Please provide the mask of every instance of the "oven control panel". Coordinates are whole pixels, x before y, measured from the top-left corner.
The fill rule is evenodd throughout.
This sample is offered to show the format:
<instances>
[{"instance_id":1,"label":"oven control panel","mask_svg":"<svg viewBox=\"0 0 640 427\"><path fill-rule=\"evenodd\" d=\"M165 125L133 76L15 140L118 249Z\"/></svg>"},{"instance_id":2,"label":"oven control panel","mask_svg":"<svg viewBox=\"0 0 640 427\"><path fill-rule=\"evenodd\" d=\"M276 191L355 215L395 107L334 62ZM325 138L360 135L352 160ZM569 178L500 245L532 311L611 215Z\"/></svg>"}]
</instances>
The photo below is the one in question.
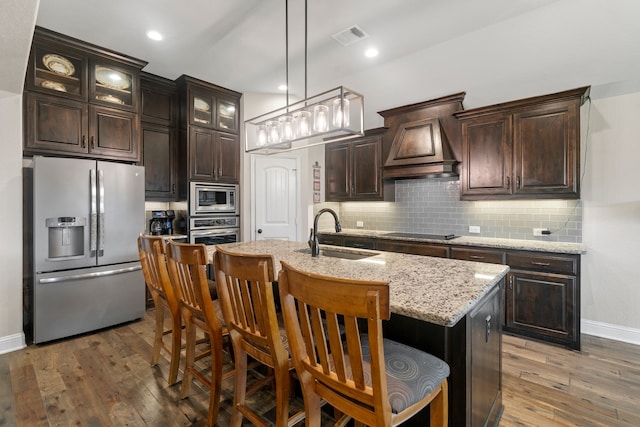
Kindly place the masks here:
<instances>
[{"instance_id":1,"label":"oven control panel","mask_svg":"<svg viewBox=\"0 0 640 427\"><path fill-rule=\"evenodd\" d=\"M190 220L191 230L201 229L206 228L206 229L215 228L237 228L239 223L237 216L232 216L230 217L200 217L194 218L193 216Z\"/></svg>"}]
</instances>

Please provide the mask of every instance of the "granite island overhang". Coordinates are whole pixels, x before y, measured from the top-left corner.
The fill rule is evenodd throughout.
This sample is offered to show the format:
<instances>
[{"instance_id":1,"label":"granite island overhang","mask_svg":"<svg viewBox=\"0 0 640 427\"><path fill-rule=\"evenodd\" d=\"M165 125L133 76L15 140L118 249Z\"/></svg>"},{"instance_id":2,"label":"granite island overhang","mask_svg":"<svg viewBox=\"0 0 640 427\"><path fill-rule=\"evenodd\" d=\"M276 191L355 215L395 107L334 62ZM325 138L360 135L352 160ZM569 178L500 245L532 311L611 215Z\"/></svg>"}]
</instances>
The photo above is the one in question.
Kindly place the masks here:
<instances>
[{"instance_id":1,"label":"granite island overhang","mask_svg":"<svg viewBox=\"0 0 640 427\"><path fill-rule=\"evenodd\" d=\"M322 247L350 253L375 254L358 260L352 260L325 256L311 257L306 243L277 240L262 240L223 245L229 250L249 254L270 254L274 257L276 273L280 271L280 261L283 260L297 268L319 274L353 279L387 281L390 287L391 312L443 326L453 326L506 275L510 268L505 265L491 264L379 251L346 248L321 245ZM214 246L208 246L211 256L214 250Z\"/></svg>"},{"instance_id":2,"label":"granite island overhang","mask_svg":"<svg viewBox=\"0 0 640 427\"><path fill-rule=\"evenodd\" d=\"M383 322L384 336L431 353L445 360L451 368L449 380L449 426L497 425L502 412L501 368L501 349L503 290L509 266L379 251L355 249L321 245L322 248L350 254L365 255L359 259L346 259L334 256L311 257L307 243L276 240L263 240L222 245L229 251L248 254L272 254L278 275L281 259L299 269L330 276L364 280L388 281L390 289L391 320ZM428 425L428 409L404 423L407 427ZM208 249L210 257L216 249L209 245Z\"/></svg>"}]
</instances>

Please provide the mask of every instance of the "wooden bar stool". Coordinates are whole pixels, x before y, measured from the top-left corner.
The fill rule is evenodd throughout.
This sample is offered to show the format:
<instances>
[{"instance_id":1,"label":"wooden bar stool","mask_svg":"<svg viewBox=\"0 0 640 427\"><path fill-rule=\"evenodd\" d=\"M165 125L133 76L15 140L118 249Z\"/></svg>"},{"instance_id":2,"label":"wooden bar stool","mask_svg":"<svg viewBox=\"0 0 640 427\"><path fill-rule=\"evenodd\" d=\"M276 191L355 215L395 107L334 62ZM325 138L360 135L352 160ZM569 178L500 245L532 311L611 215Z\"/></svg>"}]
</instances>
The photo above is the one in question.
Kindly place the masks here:
<instances>
[{"instance_id":1,"label":"wooden bar stool","mask_svg":"<svg viewBox=\"0 0 640 427\"><path fill-rule=\"evenodd\" d=\"M141 264L146 284L154 302L155 310L155 333L151 361L151 365L157 365L161 349L170 354L170 367L167 381L170 385L176 383L180 361L182 329L182 318L180 312L179 303L168 275L166 260L164 238L155 236L145 236L141 233L138 238L138 246ZM165 330L165 308L169 310L171 317L171 326ZM170 346L164 342L164 335L171 335Z\"/></svg>"},{"instance_id":2,"label":"wooden bar stool","mask_svg":"<svg viewBox=\"0 0 640 427\"><path fill-rule=\"evenodd\" d=\"M167 256L169 275L177 293L186 331L186 357L185 370L182 382L181 399L188 396L194 377L209 387L210 395L207 423L208 426L213 426L217 419L220 405L221 381L234 373L233 370L222 373L222 362L223 336L228 336L228 332L222 321L222 313L218 302L212 300L206 275L207 257L206 247L201 244L190 244L171 242L167 243ZM204 352L196 355L196 329L201 329L209 340L210 348ZM194 362L208 355L211 355L211 374L199 371Z\"/></svg>"},{"instance_id":3,"label":"wooden bar stool","mask_svg":"<svg viewBox=\"0 0 640 427\"><path fill-rule=\"evenodd\" d=\"M342 426L352 417L356 422L356 426L366 425L380 427L396 426L407 420L426 406L430 406L430 426L446 426L448 422L448 384L449 366L437 357L382 337L382 321L390 318L389 289L387 282L363 281L329 277L298 270L281 261L282 269L278 277L282 308L292 356L303 392L307 427L320 427L320 408L322 398L344 415L335 424ZM344 339L339 335L344 331Z\"/></svg>"},{"instance_id":4,"label":"wooden bar stool","mask_svg":"<svg viewBox=\"0 0 640 427\"><path fill-rule=\"evenodd\" d=\"M214 267L216 274L216 282L224 316L234 348L236 372L231 427L241 427L243 416L256 425L266 427L272 424L246 406L247 382L247 355L272 369L275 374L276 408L275 427L285 427L295 424L304 418L304 410L289 417L289 402L291 390L291 380L290 376L294 369L289 353L284 326L276 311L273 286L274 278L273 257L269 255L251 255L231 253L218 246L214 255Z\"/></svg>"}]
</instances>

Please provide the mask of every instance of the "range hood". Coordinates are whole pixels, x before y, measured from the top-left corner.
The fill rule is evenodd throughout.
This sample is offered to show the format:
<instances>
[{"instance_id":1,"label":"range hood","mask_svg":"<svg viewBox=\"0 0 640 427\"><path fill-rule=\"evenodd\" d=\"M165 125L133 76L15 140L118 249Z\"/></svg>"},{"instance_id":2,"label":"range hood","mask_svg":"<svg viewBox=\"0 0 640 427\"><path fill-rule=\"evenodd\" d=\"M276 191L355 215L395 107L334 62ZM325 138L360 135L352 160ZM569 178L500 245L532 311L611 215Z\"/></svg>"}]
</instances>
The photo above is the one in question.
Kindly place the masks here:
<instances>
[{"instance_id":1,"label":"range hood","mask_svg":"<svg viewBox=\"0 0 640 427\"><path fill-rule=\"evenodd\" d=\"M465 94L461 93L420 103L379 112L385 119L385 127L389 128L385 142L386 161L383 166L383 179L394 179L420 177L454 177L458 175L458 160L461 148L461 140L460 125L453 115L456 111L462 110L462 101Z\"/></svg>"}]
</instances>

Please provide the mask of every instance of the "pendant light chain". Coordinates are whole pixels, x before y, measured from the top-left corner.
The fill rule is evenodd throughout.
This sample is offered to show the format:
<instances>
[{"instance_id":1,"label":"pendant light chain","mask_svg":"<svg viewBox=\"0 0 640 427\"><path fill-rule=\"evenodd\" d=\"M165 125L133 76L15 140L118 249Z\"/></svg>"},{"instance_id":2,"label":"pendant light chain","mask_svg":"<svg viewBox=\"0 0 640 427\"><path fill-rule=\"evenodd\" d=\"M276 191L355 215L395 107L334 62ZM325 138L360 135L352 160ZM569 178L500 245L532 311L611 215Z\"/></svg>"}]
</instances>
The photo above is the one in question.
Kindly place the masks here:
<instances>
[{"instance_id":1,"label":"pendant light chain","mask_svg":"<svg viewBox=\"0 0 640 427\"><path fill-rule=\"evenodd\" d=\"M286 102L287 108L289 105L289 26L288 11L288 7L289 1L285 0L285 50L286 76L285 80L286 90Z\"/></svg>"},{"instance_id":2,"label":"pendant light chain","mask_svg":"<svg viewBox=\"0 0 640 427\"><path fill-rule=\"evenodd\" d=\"M305 0L305 8L304 15L305 13L304 22L305 33L304 36L304 43L305 47L304 54L304 80L305 84L304 91L304 99L308 99L307 88L307 69L308 47L308 32L307 27L308 29L307 10L307 0Z\"/></svg>"}]
</instances>

